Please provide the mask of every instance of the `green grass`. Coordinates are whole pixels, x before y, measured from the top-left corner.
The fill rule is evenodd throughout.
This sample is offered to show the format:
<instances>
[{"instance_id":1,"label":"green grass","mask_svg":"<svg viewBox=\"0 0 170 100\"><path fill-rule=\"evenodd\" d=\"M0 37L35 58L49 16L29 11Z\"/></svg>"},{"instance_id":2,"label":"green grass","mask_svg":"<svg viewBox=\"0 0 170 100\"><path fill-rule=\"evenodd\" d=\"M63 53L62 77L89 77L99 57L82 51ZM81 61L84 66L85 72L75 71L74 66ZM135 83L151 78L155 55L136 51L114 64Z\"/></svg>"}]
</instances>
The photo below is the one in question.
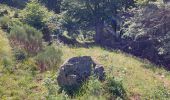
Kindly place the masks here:
<instances>
[{"instance_id":1,"label":"green grass","mask_svg":"<svg viewBox=\"0 0 170 100\"><path fill-rule=\"evenodd\" d=\"M12 61L11 57L12 59L12 52L11 48L9 44L9 42L4 33L4 32L1 31L1 28L0 30L0 70L1 70L3 66L8 67L9 67Z\"/></svg>"},{"instance_id":2,"label":"green grass","mask_svg":"<svg viewBox=\"0 0 170 100\"><path fill-rule=\"evenodd\" d=\"M122 80L124 88L126 89L128 97L131 98L135 98L148 99L166 100L170 99L170 91L168 91L170 88L170 73L162 68L158 68L158 66L155 66L148 62L149 61L144 61L140 59L120 52L114 51L109 51L102 49L98 47L94 47L92 48L87 49L85 48L64 48L63 50L65 53L64 59L67 59L74 56L84 56L84 55L88 56L92 56L95 61L100 63L104 65L108 76L114 76Z\"/></svg>"},{"instance_id":3,"label":"green grass","mask_svg":"<svg viewBox=\"0 0 170 100\"><path fill-rule=\"evenodd\" d=\"M124 89L127 93L128 98L132 100L135 100L140 98L142 100L169 100L170 98L170 72L167 71L162 68L156 68L159 66L155 66L147 61L145 61L127 54L117 51L111 51L105 50L99 47L85 48L72 48L65 46L61 47L61 48L63 52L63 61L72 57L79 56L92 56L93 59L97 62L104 65L106 70L107 76L111 77L113 76L117 79L122 80ZM0 75L0 96L1 100L10 100L8 99L17 100L25 99L28 100L37 100L46 99L47 94L48 96L48 91L44 84L44 82L48 77L52 77L56 75L55 71L50 71L43 73L41 73L35 70L33 70L35 66L34 65L34 60L30 59L28 59L28 60L22 63L18 63L17 65L13 66L15 68L13 72L12 73L6 72L1 72ZM101 99L99 100L107 99L104 97L95 97L95 95L90 94L86 95L86 94L78 99L82 100L86 100L87 96L89 100L96 100ZM55 99L53 98L52 100L60 100L68 97L61 94L56 94L58 93L54 94L56 97Z\"/></svg>"}]
</instances>

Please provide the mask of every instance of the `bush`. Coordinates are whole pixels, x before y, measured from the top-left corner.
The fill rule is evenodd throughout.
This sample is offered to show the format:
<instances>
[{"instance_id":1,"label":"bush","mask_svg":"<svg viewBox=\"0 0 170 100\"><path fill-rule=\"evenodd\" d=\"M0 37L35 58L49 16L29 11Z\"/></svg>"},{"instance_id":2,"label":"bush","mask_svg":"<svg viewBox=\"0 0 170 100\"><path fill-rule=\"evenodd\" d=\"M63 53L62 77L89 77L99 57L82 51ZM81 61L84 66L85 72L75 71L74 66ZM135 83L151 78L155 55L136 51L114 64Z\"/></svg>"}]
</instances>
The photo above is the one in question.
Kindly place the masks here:
<instances>
[{"instance_id":1,"label":"bush","mask_svg":"<svg viewBox=\"0 0 170 100\"><path fill-rule=\"evenodd\" d=\"M2 16L4 17L0 17L0 27L3 29L8 29L9 27L10 22L10 18L7 16Z\"/></svg>"},{"instance_id":2,"label":"bush","mask_svg":"<svg viewBox=\"0 0 170 100\"><path fill-rule=\"evenodd\" d=\"M21 26L15 25L11 28L11 29L9 37L11 42L12 46L15 46L13 47L18 46L18 47L23 49L31 56L37 54L38 52L42 50L42 33L37 30L34 28L30 26L26 25Z\"/></svg>"},{"instance_id":3,"label":"bush","mask_svg":"<svg viewBox=\"0 0 170 100\"><path fill-rule=\"evenodd\" d=\"M50 47L46 47L46 49L42 52L37 55L36 59L37 65L38 65L41 72L52 69L55 70L57 66L61 63L62 59L61 60L62 55L62 51L58 48L52 47L54 46L48 46Z\"/></svg>"},{"instance_id":4,"label":"bush","mask_svg":"<svg viewBox=\"0 0 170 100\"><path fill-rule=\"evenodd\" d=\"M55 75L51 75L53 74L49 73L50 76L47 76L49 77L44 80L44 84L48 91L46 95L46 99L49 100L70 100L67 94L66 94L63 90L61 94L58 94L58 91L60 87L56 84L56 77L58 76Z\"/></svg>"},{"instance_id":5,"label":"bush","mask_svg":"<svg viewBox=\"0 0 170 100\"><path fill-rule=\"evenodd\" d=\"M73 85L69 86L70 85L61 87L60 86L59 93L62 93L64 91L68 96L76 98L80 97L83 98L86 96L88 97L89 96L95 96L97 97L102 96L102 92L104 92L103 89L103 84L97 79L94 78L96 77L91 77L89 80L83 83L78 86L77 85Z\"/></svg>"},{"instance_id":6,"label":"bush","mask_svg":"<svg viewBox=\"0 0 170 100\"><path fill-rule=\"evenodd\" d=\"M42 28L47 21L51 14L52 13L49 13L47 9L43 6L39 4L39 3L35 1L30 1L32 2L27 3L26 7L21 11L21 15L24 21L30 25L34 27L39 29Z\"/></svg>"},{"instance_id":7,"label":"bush","mask_svg":"<svg viewBox=\"0 0 170 100\"><path fill-rule=\"evenodd\" d=\"M26 52L24 50L17 48L14 50L15 59L18 61L23 61L28 58L26 57L28 56Z\"/></svg>"},{"instance_id":8,"label":"bush","mask_svg":"<svg viewBox=\"0 0 170 100\"><path fill-rule=\"evenodd\" d=\"M106 93L107 91L110 95L111 93L112 98L116 98L114 99L118 98L125 99L126 97L126 93L122 85L122 82L121 81L117 81L113 78L108 78L105 86Z\"/></svg>"},{"instance_id":9,"label":"bush","mask_svg":"<svg viewBox=\"0 0 170 100\"><path fill-rule=\"evenodd\" d=\"M86 92L86 94L93 96L98 96L96 97L102 96L103 92L102 94L104 87L103 89L103 84L97 79L92 79L90 80L89 80L87 88L84 89L88 90Z\"/></svg>"},{"instance_id":10,"label":"bush","mask_svg":"<svg viewBox=\"0 0 170 100\"><path fill-rule=\"evenodd\" d=\"M8 10L6 9L4 9L0 8L0 17L4 16L8 14Z\"/></svg>"}]
</instances>

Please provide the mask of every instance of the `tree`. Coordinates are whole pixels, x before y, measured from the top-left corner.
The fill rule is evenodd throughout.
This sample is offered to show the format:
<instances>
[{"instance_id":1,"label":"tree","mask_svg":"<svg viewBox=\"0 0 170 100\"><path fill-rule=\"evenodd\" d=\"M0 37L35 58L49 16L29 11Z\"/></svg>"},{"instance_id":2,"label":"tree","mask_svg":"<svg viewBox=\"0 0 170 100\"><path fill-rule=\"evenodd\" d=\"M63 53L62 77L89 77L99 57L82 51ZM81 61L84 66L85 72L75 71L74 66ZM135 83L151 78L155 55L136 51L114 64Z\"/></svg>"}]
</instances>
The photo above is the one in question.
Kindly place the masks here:
<instances>
[{"instance_id":1,"label":"tree","mask_svg":"<svg viewBox=\"0 0 170 100\"><path fill-rule=\"evenodd\" d=\"M65 25L67 28L67 30L71 30L88 29L86 28L94 30L96 34L95 35L95 40L97 43L101 43L102 41L102 36L105 22L106 23L110 25L113 25L113 23L115 24L118 12L122 10L123 10L123 8L127 7L127 4L130 4L125 0L63 0L62 3L62 7L65 12L64 13Z\"/></svg>"},{"instance_id":2,"label":"tree","mask_svg":"<svg viewBox=\"0 0 170 100\"><path fill-rule=\"evenodd\" d=\"M52 10L56 13L60 13L61 0L39 0L39 2L40 2L46 6L49 10Z\"/></svg>"},{"instance_id":3,"label":"tree","mask_svg":"<svg viewBox=\"0 0 170 100\"><path fill-rule=\"evenodd\" d=\"M11 6L19 8L24 8L26 4L29 0L0 0L0 3L3 3L8 5Z\"/></svg>"},{"instance_id":4,"label":"tree","mask_svg":"<svg viewBox=\"0 0 170 100\"><path fill-rule=\"evenodd\" d=\"M170 27L169 29L170 23L170 9L167 7L166 6L158 7L158 5L151 3L150 5L150 3L145 6L143 6L134 10L134 11L131 11L131 13L133 12L134 16L131 18L127 19L127 21L124 26L125 26L124 34L123 36L129 41L125 41L126 46L121 46L123 47L127 47L123 49L125 51L141 57L146 58L157 64L163 65L169 67L170 63ZM131 47L130 48L130 49L127 48Z\"/></svg>"},{"instance_id":5,"label":"tree","mask_svg":"<svg viewBox=\"0 0 170 100\"><path fill-rule=\"evenodd\" d=\"M36 1L32 1L30 2L26 5L26 6L21 12L22 17L25 22L32 26L34 26L34 27L39 29L43 27L44 25L48 20L52 14L53 13L48 12L48 10L43 6Z\"/></svg>"}]
</instances>

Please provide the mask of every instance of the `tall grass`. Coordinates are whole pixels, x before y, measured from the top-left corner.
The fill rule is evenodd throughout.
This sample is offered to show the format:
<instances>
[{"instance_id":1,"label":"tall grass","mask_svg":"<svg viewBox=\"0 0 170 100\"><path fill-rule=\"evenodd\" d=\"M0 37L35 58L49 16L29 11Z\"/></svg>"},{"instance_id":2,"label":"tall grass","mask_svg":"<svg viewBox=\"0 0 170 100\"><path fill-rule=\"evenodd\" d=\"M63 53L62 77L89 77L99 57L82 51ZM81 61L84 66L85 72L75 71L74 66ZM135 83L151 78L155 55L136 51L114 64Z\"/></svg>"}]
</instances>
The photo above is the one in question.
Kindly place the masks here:
<instances>
[{"instance_id":1,"label":"tall grass","mask_svg":"<svg viewBox=\"0 0 170 100\"><path fill-rule=\"evenodd\" d=\"M11 48L9 44L9 42L2 30L0 30L0 64L3 64L5 66L9 66L7 65L11 62L8 61L11 61L12 53Z\"/></svg>"}]
</instances>

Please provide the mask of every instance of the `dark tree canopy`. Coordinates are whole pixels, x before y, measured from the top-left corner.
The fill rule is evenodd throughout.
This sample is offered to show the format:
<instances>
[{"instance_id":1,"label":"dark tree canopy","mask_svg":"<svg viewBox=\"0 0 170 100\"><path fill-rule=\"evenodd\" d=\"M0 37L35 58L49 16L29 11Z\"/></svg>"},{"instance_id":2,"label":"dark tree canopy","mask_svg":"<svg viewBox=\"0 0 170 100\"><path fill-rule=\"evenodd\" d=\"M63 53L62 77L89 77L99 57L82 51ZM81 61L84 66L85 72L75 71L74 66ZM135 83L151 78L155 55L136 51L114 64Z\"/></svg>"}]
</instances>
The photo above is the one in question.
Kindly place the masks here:
<instances>
[{"instance_id":1,"label":"dark tree canopy","mask_svg":"<svg viewBox=\"0 0 170 100\"><path fill-rule=\"evenodd\" d=\"M96 35L95 38L96 42L100 42L102 40L100 35L103 34L104 23L110 24L114 24L112 23L115 22L114 25L116 22L117 14L121 11L122 11L130 5L128 4L134 3L126 0L63 0L62 5L62 7L65 12L65 20L70 22L66 23L68 24L72 24L71 26L67 25L68 30L70 29L72 30L88 28L90 27L91 29L95 30ZM72 19L71 21L69 20Z\"/></svg>"},{"instance_id":2,"label":"dark tree canopy","mask_svg":"<svg viewBox=\"0 0 170 100\"><path fill-rule=\"evenodd\" d=\"M43 4L50 10L52 10L57 13L60 13L60 9L61 3L62 0L38 0Z\"/></svg>"}]
</instances>

